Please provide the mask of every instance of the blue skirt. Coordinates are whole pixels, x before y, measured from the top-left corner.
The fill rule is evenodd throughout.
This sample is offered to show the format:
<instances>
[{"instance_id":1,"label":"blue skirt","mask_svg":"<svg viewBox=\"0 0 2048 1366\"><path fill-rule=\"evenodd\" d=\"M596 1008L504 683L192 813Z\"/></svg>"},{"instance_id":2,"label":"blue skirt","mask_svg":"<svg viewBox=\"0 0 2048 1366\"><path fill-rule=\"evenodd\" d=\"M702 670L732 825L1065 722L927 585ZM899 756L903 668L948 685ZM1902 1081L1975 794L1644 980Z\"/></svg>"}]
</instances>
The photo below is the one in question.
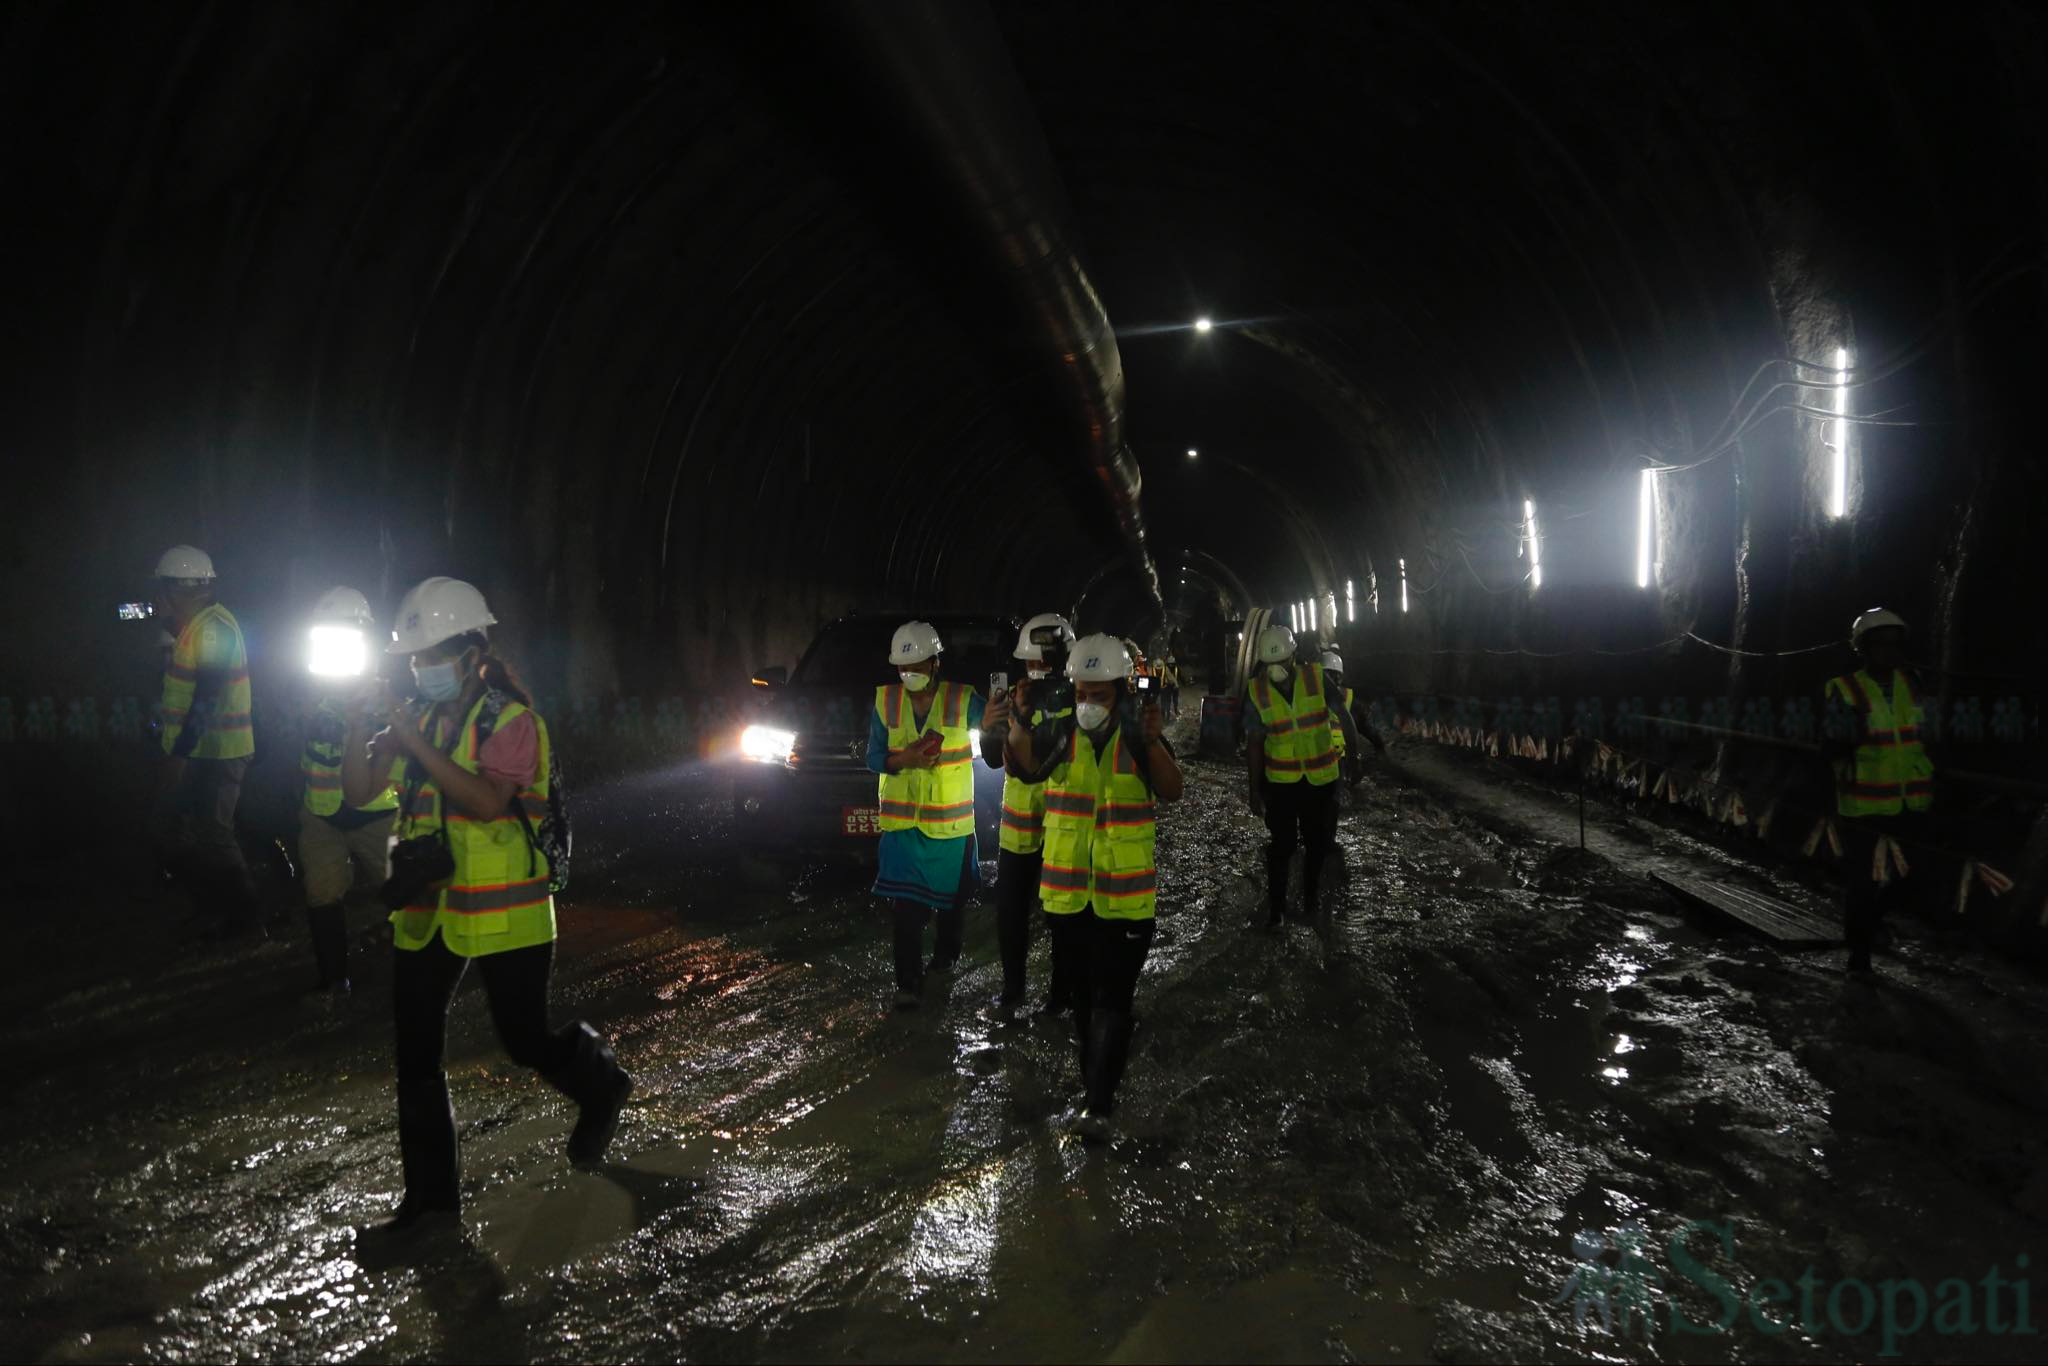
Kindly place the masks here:
<instances>
[{"instance_id":1,"label":"blue skirt","mask_svg":"<svg viewBox=\"0 0 2048 1366\"><path fill-rule=\"evenodd\" d=\"M878 874L872 890L877 895L892 900L906 900L942 910L966 903L981 886L976 834L936 840L915 829L885 832L881 837Z\"/></svg>"}]
</instances>

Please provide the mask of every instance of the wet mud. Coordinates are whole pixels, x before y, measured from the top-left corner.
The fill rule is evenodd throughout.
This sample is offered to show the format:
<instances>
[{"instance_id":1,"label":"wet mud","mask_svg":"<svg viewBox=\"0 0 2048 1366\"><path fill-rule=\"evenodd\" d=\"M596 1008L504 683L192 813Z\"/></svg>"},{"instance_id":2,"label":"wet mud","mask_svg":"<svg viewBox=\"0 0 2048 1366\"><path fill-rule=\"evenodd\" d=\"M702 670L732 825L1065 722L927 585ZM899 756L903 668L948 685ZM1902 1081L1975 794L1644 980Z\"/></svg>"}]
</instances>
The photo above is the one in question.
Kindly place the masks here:
<instances>
[{"instance_id":1,"label":"wet mud","mask_svg":"<svg viewBox=\"0 0 2048 1366\"><path fill-rule=\"evenodd\" d=\"M1161 825L1162 906L1113 1142L1090 1148L1056 1122L1079 1090L1071 1042L1054 1022L999 1026L988 1010L999 985L990 908L971 910L967 956L914 1016L890 1013L887 931L858 869L807 869L775 886L733 860L719 772L694 766L579 792L579 889L563 910L555 1010L606 1029L639 1084L608 1165L589 1172L566 1163L567 1104L501 1056L472 979L451 1018L450 1077L463 1134L466 1234L382 1255L355 1230L386 1210L400 1182L388 1055L389 946L360 954L355 1003L337 1012L304 1004L304 935L256 949L183 944L166 907L116 893L71 911L70 930L6 969L0 1351L18 1360L676 1359L1452 1360L1852 1360L1878 1355L1880 1338L1735 1314L1669 1255L1674 1236L1740 1297L1767 1278L1975 1280L2041 1245L2040 1101L2048 1038L2035 984L2021 973L1903 939L1872 987L1844 983L1836 954L1792 953L1687 918L1645 875L1664 868L1798 894L1731 856L1600 808L1582 854L1572 811L1480 761L1406 745L1347 796L1339 870L1317 923L1264 930L1262 829L1244 808L1237 769L1190 762L1188 798ZM1923 1332L1901 1349L1909 1358L2034 1360L2027 1336Z\"/></svg>"}]
</instances>

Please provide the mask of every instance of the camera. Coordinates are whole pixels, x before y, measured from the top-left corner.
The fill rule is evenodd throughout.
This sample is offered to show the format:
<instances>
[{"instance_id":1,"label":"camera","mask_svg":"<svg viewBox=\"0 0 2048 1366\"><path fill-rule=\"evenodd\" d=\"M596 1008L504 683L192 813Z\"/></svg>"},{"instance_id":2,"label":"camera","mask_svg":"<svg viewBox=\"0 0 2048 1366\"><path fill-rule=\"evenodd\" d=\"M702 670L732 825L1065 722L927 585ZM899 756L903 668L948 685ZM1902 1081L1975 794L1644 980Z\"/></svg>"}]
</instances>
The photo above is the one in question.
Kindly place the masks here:
<instances>
[{"instance_id":1,"label":"camera","mask_svg":"<svg viewBox=\"0 0 2048 1366\"><path fill-rule=\"evenodd\" d=\"M451 879L456 871L454 857L442 833L414 837L395 843L391 849L389 875L380 890L380 899L387 908L396 911L422 903L431 889Z\"/></svg>"}]
</instances>

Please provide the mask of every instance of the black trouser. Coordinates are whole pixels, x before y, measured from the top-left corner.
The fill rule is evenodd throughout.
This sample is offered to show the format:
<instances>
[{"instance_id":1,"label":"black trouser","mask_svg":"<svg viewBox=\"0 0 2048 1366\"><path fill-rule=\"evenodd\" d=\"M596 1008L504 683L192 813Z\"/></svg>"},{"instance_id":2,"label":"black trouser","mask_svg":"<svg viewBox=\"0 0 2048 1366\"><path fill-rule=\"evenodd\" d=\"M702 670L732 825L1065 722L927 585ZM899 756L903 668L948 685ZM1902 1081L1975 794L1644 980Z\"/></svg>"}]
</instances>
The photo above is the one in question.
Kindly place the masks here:
<instances>
[{"instance_id":1,"label":"black trouser","mask_svg":"<svg viewBox=\"0 0 2048 1366\"><path fill-rule=\"evenodd\" d=\"M957 900L950 907L936 911L922 903L905 899L891 900L895 977L899 989L914 992L920 991L924 972L922 949L925 926L936 913L937 927L933 964L944 967L959 958L964 938L964 900Z\"/></svg>"},{"instance_id":2,"label":"black trouser","mask_svg":"<svg viewBox=\"0 0 2048 1366\"><path fill-rule=\"evenodd\" d=\"M1031 922L1039 904L1039 887L1042 868L1042 852L1022 853L1001 849L997 861L996 912L997 934L1003 973L1003 995L1013 1000L1021 999L1026 989L1026 968L1031 936Z\"/></svg>"},{"instance_id":3,"label":"black trouser","mask_svg":"<svg viewBox=\"0 0 2048 1366\"><path fill-rule=\"evenodd\" d=\"M1271 837L1267 853L1269 907L1271 919L1278 920L1285 914L1289 865L1298 841L1304 849L1304 915L1313 915L1325 860L1335 845L1338 783L1315 785L1305 780L1289 783L1263 782L1266 824Z\"/></svg>"},{"instance_id":4,"label":"black trouser","mask_svg":"<svg viewBox=\"0 0 2048 1366\"><path fill-rule=\"evenodd\" d=\"M235 814L249 758L230 759L186 758L178 785L158 797L150 820L151 833L161 865L188 890L197 909L235 925L254 926L259 910L255 889L235 832Z\"/></svg>"},{"instance_id":5,"label":"black trouser","mask_svg":"<svg viewBox=\"0 0 2048 1366\"><path fill-rule=\"evenodd\" d=\"M457 1133L444 1067L448 1011L470 960L451 952L438 935L421 950L395 949L394 1014L400 1136L407 1200L434 1208L454 1208L458 1203ZM496 1031L511 1061L538 1071L551 1085L581 1104L605 1095L613 1085L617 1066L592 1027L579 1021L551 1031L548 1022L548 987L555 944L549 943L476 957Z\"/></svg>"},{"instance_id":6,"label":"black trouser","mask_svg":"<svg viewBox=\"0 0 2048 1366\"><path fill-rule=\"evenodd\" d=\"M1842 821L1848 865L1844 902L1844 928L1852 967L1868 967L1877 930L1885 914L1893 910L1910 908L1920 895L1931 854L1928 844L1931 821L1925 812L1902 812L1891 815L1861 817ZM1890 882L1880 886L1871 874L1878 836L1887 834L1902 843L1909 872L1904 877L1894 872Z\"/></svg>"},{"instance_id":7,"label":"black trouser","mask_svg":"<svg viewBox=\"0 0 2048 1366\"><path fill-rule=\"evenodd\" d=\"M1065 949L1074 990L1074 1015L1079 1058L1089 1111L1109 1114L1128 1057L1135 989L1154 936L1154 919L1117 919L1100 917L1090 908L1082 912L1054 917L1054 949L1057 957Z\"/></svg>"}]
</instances>

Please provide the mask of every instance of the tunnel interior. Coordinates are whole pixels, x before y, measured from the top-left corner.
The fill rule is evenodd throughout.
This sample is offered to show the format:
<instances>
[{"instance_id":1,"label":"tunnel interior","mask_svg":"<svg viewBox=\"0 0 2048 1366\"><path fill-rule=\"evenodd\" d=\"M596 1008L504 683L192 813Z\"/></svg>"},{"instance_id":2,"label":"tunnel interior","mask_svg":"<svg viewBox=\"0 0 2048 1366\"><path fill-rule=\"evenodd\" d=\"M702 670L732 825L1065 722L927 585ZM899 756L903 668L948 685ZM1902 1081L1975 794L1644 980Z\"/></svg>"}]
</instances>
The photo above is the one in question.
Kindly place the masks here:
<instances>
[{"instance_id":1,"label":"tunnel interior","mask_svg":"<svg viewBox=\"0 0 2048 1366\"><path fill-rule=\"evenodd\" d=\"M740 4L18 4L0 10L9 235L0 614L0 813L20 894L0 981L10 1103L0 1127L0 1356L18 1360L407 1359L1870 1359L1892 1338L1749 1318L1725 1339L1593 1337L1565 1278L1625 1271L1644 1231L1720 1244L1745 1297L1804 1264L1885 1299L2041 1244L2048 853L2032 550L2048 485L2034 411L2048 323L2048 10L2019 2L1855 6L1001 0ZM410 587L441 574L477 585L570 773L578 880L547 890L540 1023L587 1018L637 1080L607 1165L565 1162L568 1071L529 1078L484 971L449 978L441 1015L470 1225L435 1261L375 1266L355 1235L407 1180L391 1043L401 964L378 885L317 907L303 866L316 776L304 631L323 592L356 586L384 629ZM822 627L877 641L908 617L974 624L978 687L1016 620L1051 610L1179 661L1190 683L1139 777L1112 764L1157 904L1124 1007L1133 1047L1112 1142L1060 1128L1087 1051L1055 997L1024 1023L1000 953L1047 974L1046 927L1005 943L977 906L956 960L890 957L901 908L871 865L898 748L864 689L777 717ZM155 744L178 663L162 620L124 618L173 544L207 550L249 646L255 758L213 833L256 870L275 938L227 943L167 859L159 817L187 777ZM1939 835L1855 844L1811 726L1824 682L1853 668L1850 621L1875 606L1901 614L1939 757ZM1242 749L1248 649L1269 620L1341 653L1359 705L1321 906L1257 776L1271 732ZM1927 903L1852 981L1831 899L1905 879L1909 852ZM818 803L838 864L779 847L756 795L817 773L870 807ZM2032 1361L2027 1339L1973 1327L1912 1337L1909 1356ZM323 908L358 947L339 988L278 925ZM986 904L1017 868L985 841L949 868ZM969 798L1008 790L955 718ZM1713 1282L1672 1283L1657 1312L1716 1313ZM1799 912L1768 930L1726 908L1743 897Z\"/></svg>"},{"instance_id":2,"label":"tunnel interior","mask_svg":"<svg viewBox=\"0 0 2048 1366\"><path fill-rule=\"evenodd\" d=\"M1838 640L1853 612L1882 601L1912 619L1919 656L1942 669L2021 674L2039 639L2005 619L2041 477L2025 413L2042 321L2039 15L1997 4L1948 15L1494 5L1438 14L1368 6L1299 6L1253 25L1228 6L998 5L938 33L929 91L891 87L886 49L857 7L733 14L441 6L430 12L158 7L110 26L61 5L16 8L4 53L24 216L9 383L17 485L11 635L77 622L75 650L10 654L6 689L30 697L117 672L137 653L104 609L136 594L161 543L206 545L258 629L288 623L329 582L362 583L381 609L430 569L482 584L547 694L717 691L761 663L793 660L818 622L848 610L1084 603L1085 623L1148 639L1204 598L1239 620L1249 605L1354 604L1336 632L1370 688L1536 692L1613 679L1613 651L1683 635L1762 654ZM1114 436L1142 472L1143 549L1124 538L1089 449L1105 421L1063 381L1092 363L1115 377ZM1691 644L1630 657L1641 687L1773 688L1795 676ZM971 201L992 183L1019 198L1069 275L1037 281ZM1062 354L1046 296L1064 288L1114 329L1092 355ZM1654 574L1637 585L1637 505L1643 470L1656 470ZM1831 412L1848 396L1847 508L1830 510ZM1532 586L1524 507L1535 509L1545 577Z\"/></svg>"}]
</instances>

